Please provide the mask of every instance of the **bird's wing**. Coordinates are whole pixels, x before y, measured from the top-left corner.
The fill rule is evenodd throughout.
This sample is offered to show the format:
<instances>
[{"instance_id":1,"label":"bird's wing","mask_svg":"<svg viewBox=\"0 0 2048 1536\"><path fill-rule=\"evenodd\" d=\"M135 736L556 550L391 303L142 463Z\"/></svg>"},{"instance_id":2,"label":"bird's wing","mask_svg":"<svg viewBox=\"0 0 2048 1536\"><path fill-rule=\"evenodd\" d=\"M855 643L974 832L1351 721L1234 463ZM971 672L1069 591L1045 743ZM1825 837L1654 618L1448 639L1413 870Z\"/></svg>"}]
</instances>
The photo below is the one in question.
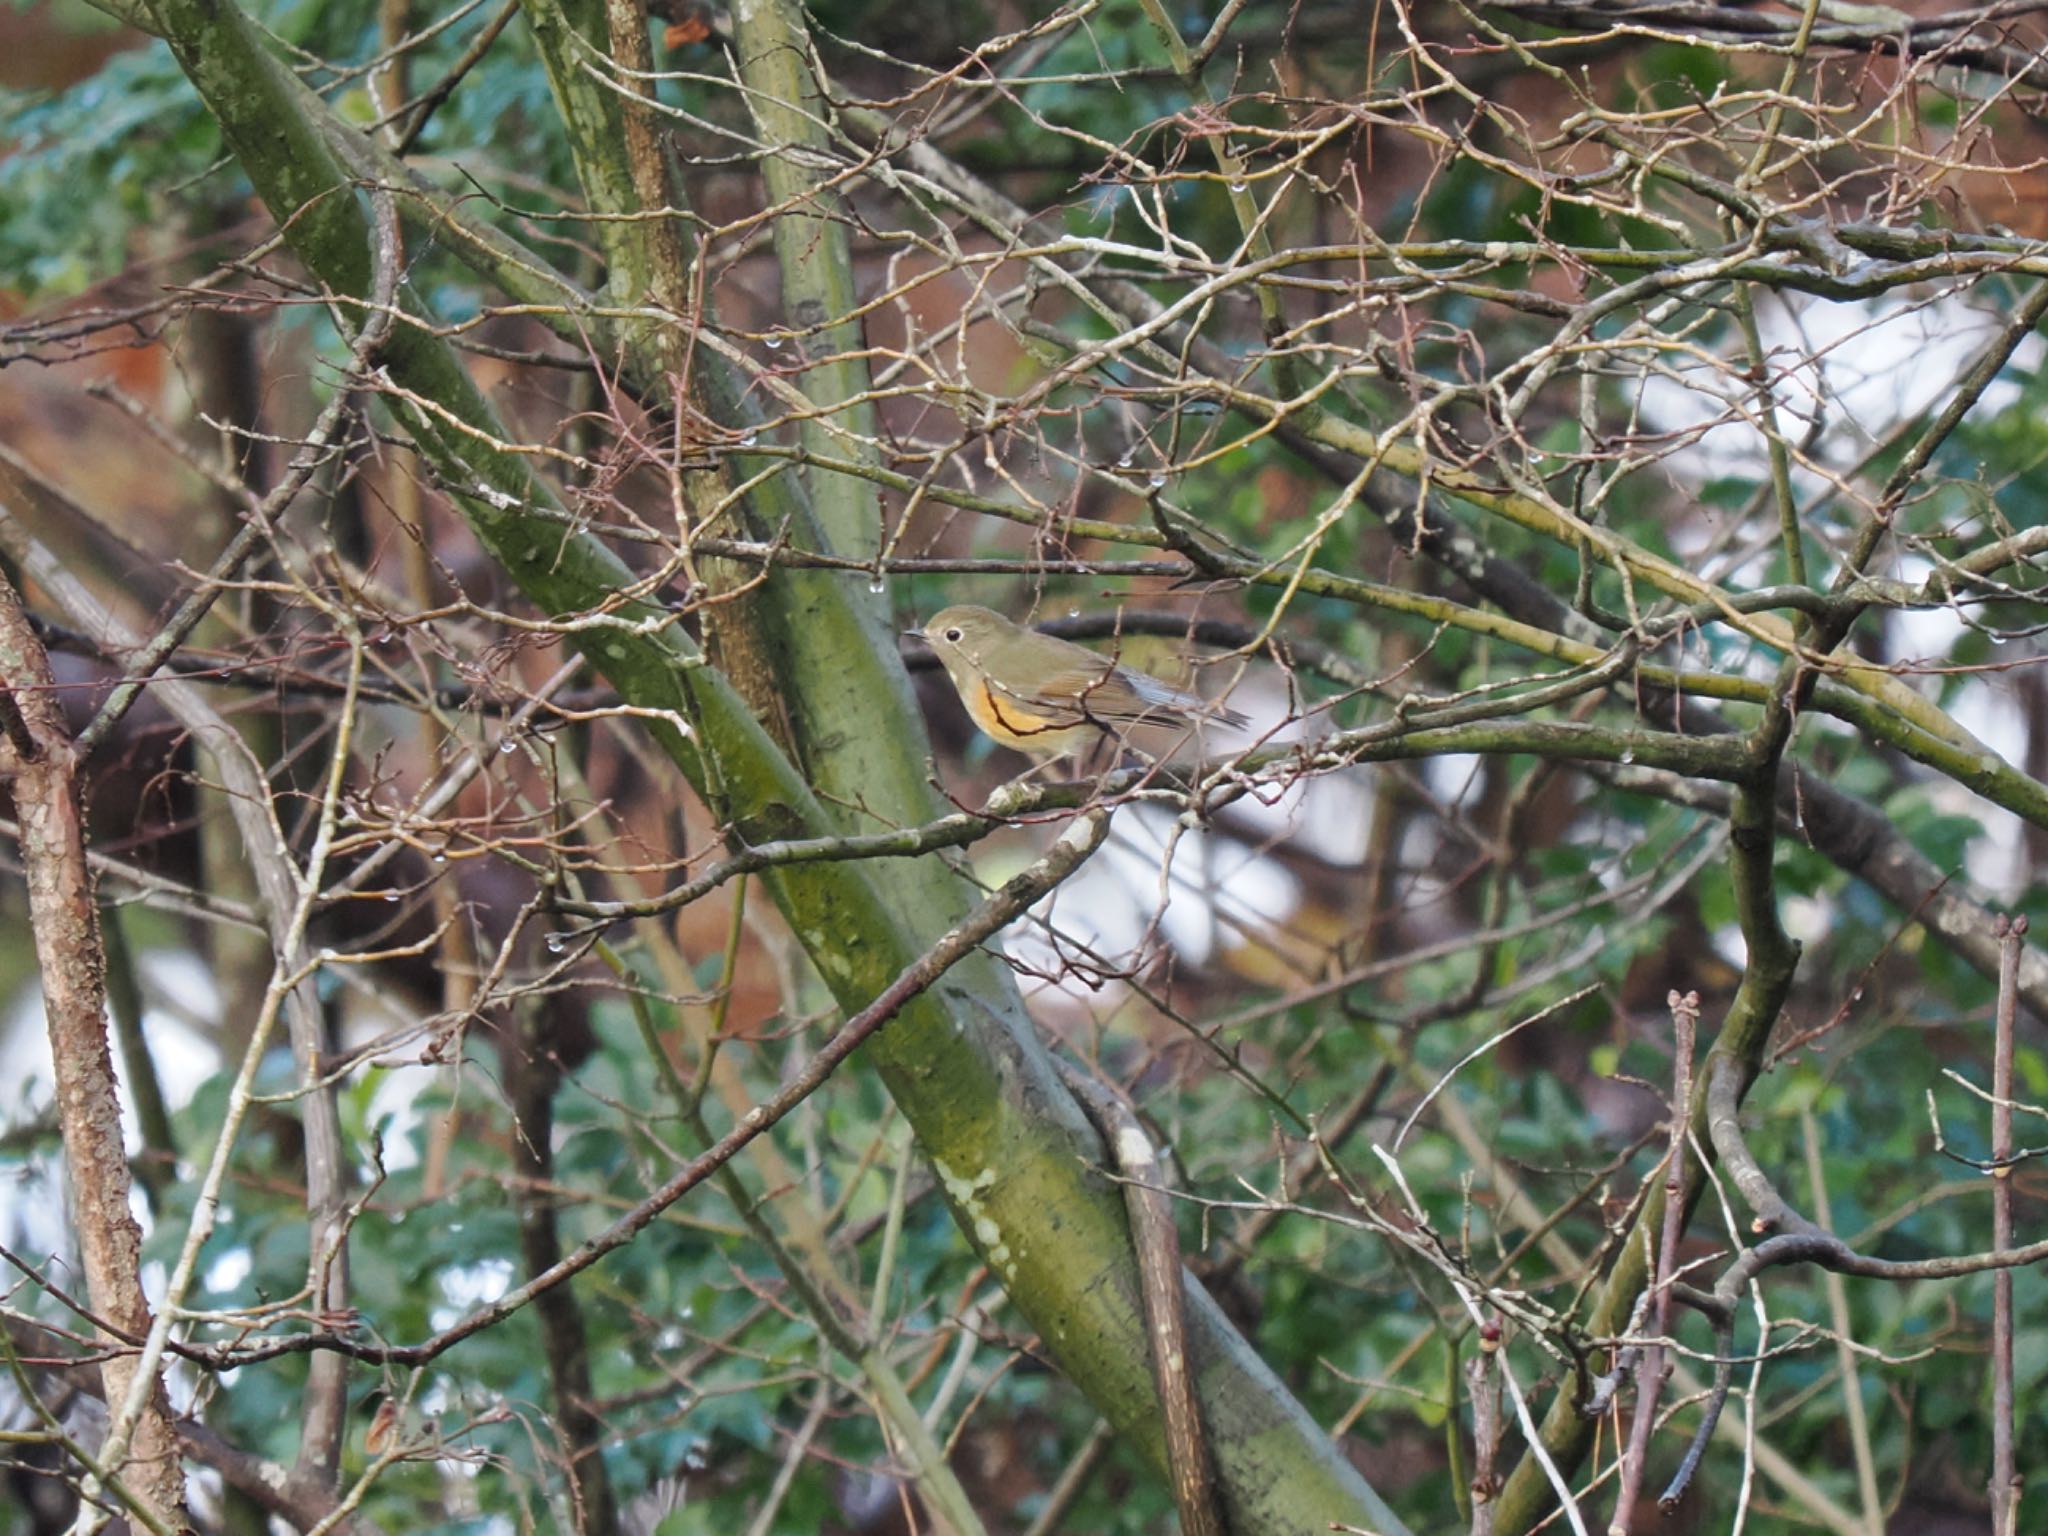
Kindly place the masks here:
<instances>
[{"instance_id":1,"label":"bird's wing","mask_svg":"<svg viewBox=\"0 0 2048 1536\"><path fill-rule=\"evenodd\" d=\"M1205 700L1154 677L1105 659L1079 663L1053 674L1027 695L1016 695L1016 701L1032 712L1075 724L1091 721L1116 725L1150 722L1178 721L1204 712L1234 725L1247 723L1238 713L1209 705Z\"/></svg>"}]
</instances>

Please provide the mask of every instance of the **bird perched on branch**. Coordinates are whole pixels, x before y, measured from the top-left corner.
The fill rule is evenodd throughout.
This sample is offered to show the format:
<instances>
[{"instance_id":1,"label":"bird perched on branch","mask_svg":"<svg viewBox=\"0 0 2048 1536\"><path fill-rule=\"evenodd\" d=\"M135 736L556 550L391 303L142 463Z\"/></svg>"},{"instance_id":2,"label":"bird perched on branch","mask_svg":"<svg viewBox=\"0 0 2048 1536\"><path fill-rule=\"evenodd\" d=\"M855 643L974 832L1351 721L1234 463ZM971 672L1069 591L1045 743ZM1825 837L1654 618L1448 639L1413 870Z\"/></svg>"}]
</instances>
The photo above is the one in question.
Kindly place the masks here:
<instances>
[{"instance_id":1,"label":"bird perched on branch","mask_svg":"<svg viewBox=\"0 0 2048 1536\"><path fill-rule=\"evenodd\" d=\"M1115 658L1021 626L984 607L961 605L944 608L913 635L929 643L946 670L975 725L997 742L1037 757L1050 758L1087 749L1108 736L1124 742L1131 727L1150 726L1191 730L1211 720L1242 728L1249 723L1244 715L1118 662Z\"/></svg>"}]
</instances>

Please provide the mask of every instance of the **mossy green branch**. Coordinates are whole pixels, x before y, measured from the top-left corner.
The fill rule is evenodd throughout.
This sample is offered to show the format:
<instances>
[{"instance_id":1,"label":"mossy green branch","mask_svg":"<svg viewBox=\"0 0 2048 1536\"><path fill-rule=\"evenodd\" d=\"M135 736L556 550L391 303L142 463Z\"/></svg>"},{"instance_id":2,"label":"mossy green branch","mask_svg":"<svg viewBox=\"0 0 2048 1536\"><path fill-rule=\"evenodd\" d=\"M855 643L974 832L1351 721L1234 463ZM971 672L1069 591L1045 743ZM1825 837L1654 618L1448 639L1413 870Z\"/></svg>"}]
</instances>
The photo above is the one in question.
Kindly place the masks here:
<instances>
[{"instance_id":1,"label":"mossy green branch","mask_svg":"<svg viewBox=\"0 0 2048 1536\"><path fill-rule=\"evenodd\" d=\"M940 809L927 782L929 750L885 610L862 577L823 567L783 571L749 598L754 640L772 670L804 770L831 815L846 830L868 831L929 821ZM799 385L777 380L801 412L803 440L812 448L828 446L864 469L874 463L873 413L856 325L830 323L853 308L851 257L842 223L803 208L815 188L791 156L770 152L761 165L769 186L785 193L775 226L786 296L819 331L797 341L827 353ZM729 496L743 458L688 476L698 520L708 519L712 500L729 503L717 526L753 539L785 539L829 555L862 558L876 548L880 499L859 476L767 477L736 499ZM580 135L571 137L583 182L593 193L613 258L612 297L627 308L677 309L679 240L656 237L685 214L668 208L666 182L654 166L643 166L637 181L584 162L586 155L612 161L636 152L631 144ZM824 131L805 102L817 96L800 14L761 0L739 13L747 100L775 150L822 139ZM686 380L675 365L681 316L666 328L626 327L622 343L628 375L662 396L677 386L689 391L677 406L737 430L750 419L738 357L720 346L695 346ZM955 880L896 867L888 872L913 931L957 920L965 899ZM574 101L589 88L618 99L590 77L592 19L573 10L553 28L585 42L542 55L559 100ZM552 13L557 0L526 0L531 14ZM716 323L706 301L688 325ZM1007 984L989 969L977 981L999 991ZM620 15L613 28L623 36L637 23ZM844 417L828 426L820 412Z\"/></svg>"},{"instance_id":2,"label":"mossy green branch","mask_svg":"<svg viewBox=\"0 0 2048 1536\"><path fill-rule=\"evenodd\" d=\"M826 190L832 137L823 115L828 109L824 84L815 77L816 60L801 10L790 0L742 0L733 8L737 61L745 101L762 141L761 175L772 207L772 228L790 344L803 365L794 382L817 412L801 425L802 442L813 452L832 451L871 466L881 462L860 324L854 319L858 298L847 222L835 194ZM810 498L829 547L842 554L870 557L882 547L878 498L860 479L828 474L810 479Z\"/></svg>"}]
</instances>

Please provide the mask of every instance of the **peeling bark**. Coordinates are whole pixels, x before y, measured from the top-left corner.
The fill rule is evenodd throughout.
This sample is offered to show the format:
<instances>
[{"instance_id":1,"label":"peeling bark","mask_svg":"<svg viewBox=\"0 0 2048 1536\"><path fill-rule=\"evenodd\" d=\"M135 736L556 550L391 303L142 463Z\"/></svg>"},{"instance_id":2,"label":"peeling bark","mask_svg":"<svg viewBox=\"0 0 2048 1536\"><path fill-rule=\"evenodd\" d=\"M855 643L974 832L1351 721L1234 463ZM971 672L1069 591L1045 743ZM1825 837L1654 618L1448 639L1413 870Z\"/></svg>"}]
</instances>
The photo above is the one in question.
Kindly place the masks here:
<instances>
[{"instance_id":1,"label":"peeling bark","mask_svg":"<svg viewBox=\"0 0 2048 1536\"><path fill-rule=\"evenodd\" d=\"M139 1277L141 1233L130 1203L131 1186L106 1019L105 966L85 842L76 757L47 661L11 586L0 579L0 772L12 790L46 1017L80 1262L109 1353L99 1370L109 1401L125 1400L135 1383L136 1360L106 1328L134 1338L147 1334L152 1320ZM183 1471L161 1380L154 1381L125 1465L104 1470L152 1521L173 1532L188 1528Z\"/></svg>"}]
</instances>

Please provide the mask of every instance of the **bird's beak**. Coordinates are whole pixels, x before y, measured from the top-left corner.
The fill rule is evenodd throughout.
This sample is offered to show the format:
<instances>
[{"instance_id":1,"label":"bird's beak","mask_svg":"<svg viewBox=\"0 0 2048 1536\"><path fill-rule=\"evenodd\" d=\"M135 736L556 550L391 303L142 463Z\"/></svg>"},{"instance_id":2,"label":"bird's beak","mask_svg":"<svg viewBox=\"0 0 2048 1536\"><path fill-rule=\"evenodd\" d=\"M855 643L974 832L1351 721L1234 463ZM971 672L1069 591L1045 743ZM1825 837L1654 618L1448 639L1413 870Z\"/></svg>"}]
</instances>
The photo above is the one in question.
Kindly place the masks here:
<instances>
[{"instance_id":1,"label":"bird's beak","mask_svg":"<svg viewBox=\"0 0 2048 1536\"><path fill-rule=\"evenodd\" d=\"M927 638L921 628L912 628L900 632L902 637L923 641Z\"/></svg>"}]
</instances>

